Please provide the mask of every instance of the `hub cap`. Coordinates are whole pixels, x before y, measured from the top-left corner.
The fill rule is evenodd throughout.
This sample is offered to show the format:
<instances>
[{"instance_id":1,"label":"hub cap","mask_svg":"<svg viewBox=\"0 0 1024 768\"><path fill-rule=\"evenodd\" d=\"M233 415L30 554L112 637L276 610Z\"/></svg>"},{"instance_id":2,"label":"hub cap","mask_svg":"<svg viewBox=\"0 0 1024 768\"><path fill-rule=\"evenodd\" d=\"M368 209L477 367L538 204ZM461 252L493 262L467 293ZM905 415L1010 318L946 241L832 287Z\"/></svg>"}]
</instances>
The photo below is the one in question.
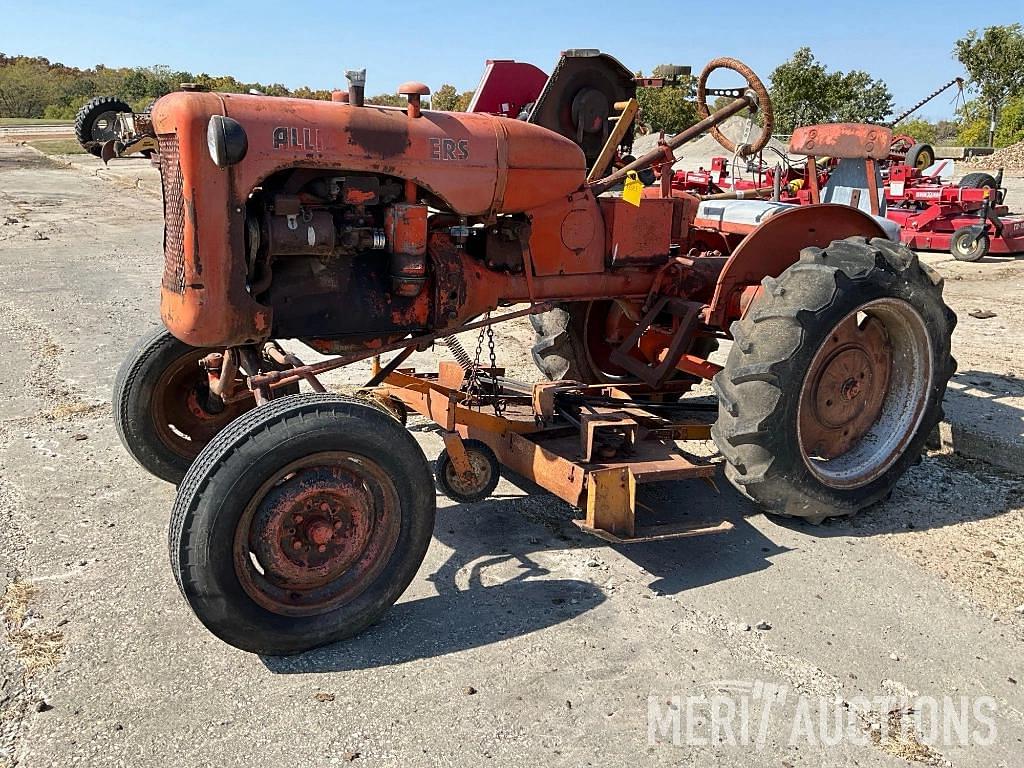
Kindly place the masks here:
<instances>
[{"instance_id":1,"label":"hub cap","mask_svg":"<svg viewBox=\"0 0 1024 768\"><path fill-rule=\"evenodd\" d=\"M802 386L797 419L799 447L806 466L823 484L840 489L864 486L885 472L903 453L920 425L933 380L929 333L923 319L909 303L887 297L864 304L837 324L815 355Z\"/></svg>"},{"instance_id":2,"label":"hub cap","mask_svg":"<svg viewBox=\"0 0 1024 768\"><path fill-rule=\"evenodd\" d=\"M400 528L399 502L394 485L380 467L364 458L344 452L325 452L291 463L273 475L253 497L236 529L234 552L235 570L244 589L255 602L276 614L296 616L314 615L326 612L354 599L374 580L386 564L397 541Z\"/></svg>"}]
</instances>

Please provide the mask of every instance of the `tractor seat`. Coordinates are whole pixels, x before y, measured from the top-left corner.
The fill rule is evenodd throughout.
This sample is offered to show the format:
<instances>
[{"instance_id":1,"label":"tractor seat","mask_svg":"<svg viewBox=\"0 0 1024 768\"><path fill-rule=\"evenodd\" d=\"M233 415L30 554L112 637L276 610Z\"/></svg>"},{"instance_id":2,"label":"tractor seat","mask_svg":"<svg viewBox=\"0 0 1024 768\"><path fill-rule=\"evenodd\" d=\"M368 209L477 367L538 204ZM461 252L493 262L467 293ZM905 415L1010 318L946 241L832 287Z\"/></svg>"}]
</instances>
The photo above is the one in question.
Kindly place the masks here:
<instances>
[{"instance_id":1,"label":"tractor seat","mask_svg":"<svg viewBox=\"0 0 1024 768\"><path fill-rule=\"evenodd\" d=\"M754 199L746 200L724 200L702 201L698 207L693 226L719 230L725 233L747 235L769 218L791 208L798 207L793 204ZM898 243L900 239L900 230L899 225L883 216L871 216L882 228L888 238Z\"/></svg>"}]
</instances>

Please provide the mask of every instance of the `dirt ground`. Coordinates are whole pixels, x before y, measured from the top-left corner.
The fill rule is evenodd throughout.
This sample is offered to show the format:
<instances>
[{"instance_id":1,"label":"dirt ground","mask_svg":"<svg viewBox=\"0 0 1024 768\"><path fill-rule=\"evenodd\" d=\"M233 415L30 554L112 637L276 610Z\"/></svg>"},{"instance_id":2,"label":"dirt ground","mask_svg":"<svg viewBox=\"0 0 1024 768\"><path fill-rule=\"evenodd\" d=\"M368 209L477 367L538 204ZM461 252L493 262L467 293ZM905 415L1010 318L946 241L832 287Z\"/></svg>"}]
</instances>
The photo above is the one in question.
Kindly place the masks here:
<instances>
[{"instance_id":1,"label":"dirt ground","mask_svg":"<svg viewBox=\"0 0 1024 768\"><path fill-rule=\"evenodd\" d=\"M167 562L166 527L174 489L142 471L121 448L111 421L109 389L126 347L156 324L161 255L160 200L139 183L152 169L122 165L123 185L48 160L24 148L0 147L0 576L7 586L0 607L5 632L0 648L0 766L180 766L474 765L842 766L1019 766L1024 752L1024 479L984 463L936 452L907 474L890 500L851 518L815 526L766 518L721 480L719 494L701 483L645 487L641 501L698 520L733 522L731 533L672 542L612 548L580 534L570 521L578 513L550 496L503 480L492 500L461 506L439 496L435 538L412 587L379 625L351 641L293 658L258 658L223 645L200 626L178 594ZM1020 354L1024 262L1007 259L964 266L936 253L924 257L947 276L946 298L961 317L954 344L960 366L949 397L1020 432ZM893 695L988 702L991 728L976 716L966 737L929 742L914 730L893 732L887 726L915 713L860 702ZM708 730L710 703L721 690L757 697L774 685L789 696L755 740ZM795 736L794 704L825 701L840 704L865 738L833 742ZM500 360L516 377L533 378L528 324L498 326ZM682 738L650 730L652 706L662 715L693 698L697 713L684 721ZM441 449L440 437L414 420L411 429L431 461ZM426 369L446 352L440 348L412 360ZM334 384L365 378L366 366L356 366ZM972 308L990 308L997 317L978 321L967 314Z\"/></svg>"}]
</instances>

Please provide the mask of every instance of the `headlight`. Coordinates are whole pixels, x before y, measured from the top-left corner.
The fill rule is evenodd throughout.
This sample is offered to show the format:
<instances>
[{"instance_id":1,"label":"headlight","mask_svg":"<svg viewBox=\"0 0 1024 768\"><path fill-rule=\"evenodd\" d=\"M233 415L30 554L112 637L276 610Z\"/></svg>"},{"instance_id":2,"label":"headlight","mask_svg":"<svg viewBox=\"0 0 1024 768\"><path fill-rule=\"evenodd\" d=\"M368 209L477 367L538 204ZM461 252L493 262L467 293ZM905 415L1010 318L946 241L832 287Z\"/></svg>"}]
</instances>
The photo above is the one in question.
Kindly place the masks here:
<instances>
[{"instance_id":1,"label":"headlight","mask_svg":"<svg viewBox=\"0 0 1024 768\"><path fill-rule=\"evenodd\" d=\"M238 163L245 157L248 147L247 136L242 126L235 120L225 116L215 115L210 118L207 134L209 152L214 163L219 167L225 167Z\"/></svg>"}]
</instances>

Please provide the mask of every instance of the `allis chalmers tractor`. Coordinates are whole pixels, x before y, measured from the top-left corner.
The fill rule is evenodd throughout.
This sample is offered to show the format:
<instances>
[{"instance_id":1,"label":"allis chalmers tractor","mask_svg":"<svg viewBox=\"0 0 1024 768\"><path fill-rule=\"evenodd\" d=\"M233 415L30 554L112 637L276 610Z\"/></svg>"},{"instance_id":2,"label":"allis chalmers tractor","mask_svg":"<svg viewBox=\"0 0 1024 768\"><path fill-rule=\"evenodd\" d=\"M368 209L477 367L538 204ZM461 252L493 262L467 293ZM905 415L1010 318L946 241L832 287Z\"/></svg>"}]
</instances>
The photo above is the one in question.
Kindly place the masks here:
<instances>
[{"instance_id":1,"label":"allis chalmers tractor","mask_svg":"<svg viewBox=\"0 0 1024 768\"><path fill-rule=\"evenodd\" d=\"M437 485L456 501L476 501L494 490L501 464L586 511L578 526L611 541L642 541L725 529L639 524L635 486L649 481L710 477L716 466L685 448L687 440L714 437L733 485L769 512L814 520L855 511L887 497L940 418L943 393L954 367L949 344L955 317L942 301L942 280L861 211L837 204L764 211L758 223L723 216L715 229L694 224L697 198L664 185L637 190L634 174L671 156L673 148L744 109L760 108L764 127L751 152L768 140L772 120L765 86L736 61L711 62L743 72L747 82L739 97L687 131L605 177L587 181L587 154L565 129L495 115L421 110L424 85L406 82L407 110L363 104L364 73L352 72L347 104L194 92L167 95L153 110L164 190L165 252L160 309L166 329L142 340L123 365L115 390L116 423L128 451L155 475L180 483L170 525L170 562L183 595L206 628L240 649L288 654L357 634L381 616L409 585L432 539L435 483L423 451L399 421L411 408L439 425L446 448L436 463ZM455 359L426 374L400 367L412 351L461 333L531 314L540 337L533 354L553 382L527 386L506 378L492 349L485 364L449 340ZM596 54L571 78L545 88L561 127L576 122L579 135L618 137L609 118L623 66ZM877 159L889 149L860 135L828 130L803 135L804 143L832 156ZM358 397L328 394L318 377L329 369L389 354ZM719 399L713 427L701 399L681 397L697 380L710 378ZM330 358L308 365L274 341L296 339ZM720 341L732 341L725 367L707 359Z\"/></svg>"}]
</instances>

